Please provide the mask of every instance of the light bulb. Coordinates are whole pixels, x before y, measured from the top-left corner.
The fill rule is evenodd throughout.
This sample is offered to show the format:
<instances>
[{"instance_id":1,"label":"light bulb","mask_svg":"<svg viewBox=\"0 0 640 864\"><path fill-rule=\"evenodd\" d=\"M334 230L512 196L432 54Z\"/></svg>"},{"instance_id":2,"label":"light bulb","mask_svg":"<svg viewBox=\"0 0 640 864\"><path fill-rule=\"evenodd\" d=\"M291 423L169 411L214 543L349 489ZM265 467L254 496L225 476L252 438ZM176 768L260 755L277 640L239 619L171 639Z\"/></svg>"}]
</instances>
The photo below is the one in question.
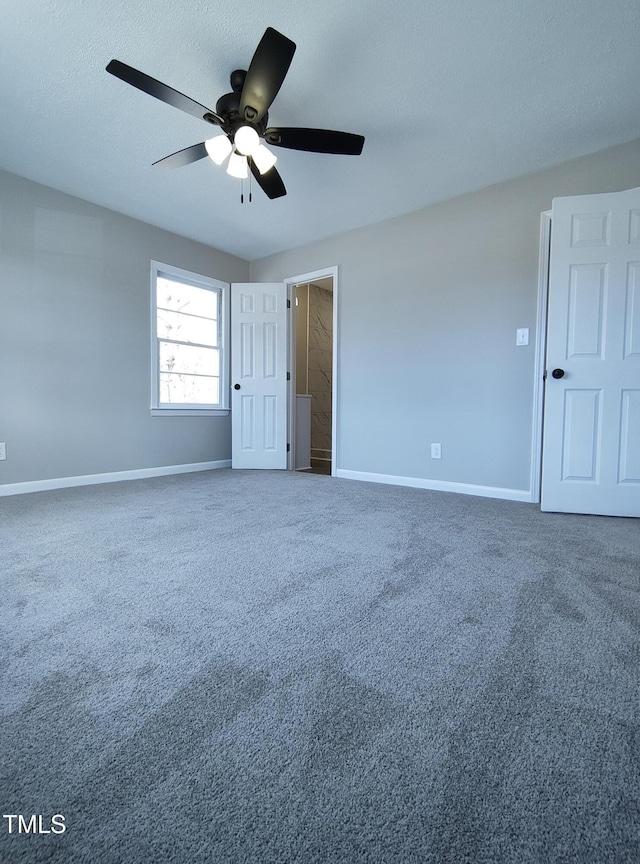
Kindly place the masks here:
<instances>
[{"instance_id":1,"label":"light bulb","mask_svg":"<svg viewBox=\"0 0 640 864\"><path fill-rule=\"evenodd\" d=\"M261 174L265 174L269 170L275 165L277 158L266 146L260 144L251 157L255 164Z\"/></svg>"},{"instance_id":2,"label":"light bulb","mask_svg":"<svg viewBox=\"0 0 640 864\"><path fill-rule=\"evenodd\" d=\"M249 126L242 126L234 133L234 143L236 148L239 153L246 156L253 155L254 151L260 146L260 140L258 134L255 129Z\"/></svg>"},{"instance_id":3,"label":"light bulb","mask_svg":"<svg viewBox=\"0 0 640 864\"><path fill-rule=\"evenodd\" d=\"M248 176L248 165L246 157L235 152L230 155L230 157L227 169L228 174L239 179L246 179Z\"/></svg>"},{"instance_id":4,"label":"light bulb","mask_svg":"<svg viewBox=\"0 0 640 864\"><path fill-rule=\"evenodd\" d=\"M205 147L209 156L216 164L221 165L233 149L229 138L225 135L220 135L205 141Z\"/></svg>"}]
</instances>

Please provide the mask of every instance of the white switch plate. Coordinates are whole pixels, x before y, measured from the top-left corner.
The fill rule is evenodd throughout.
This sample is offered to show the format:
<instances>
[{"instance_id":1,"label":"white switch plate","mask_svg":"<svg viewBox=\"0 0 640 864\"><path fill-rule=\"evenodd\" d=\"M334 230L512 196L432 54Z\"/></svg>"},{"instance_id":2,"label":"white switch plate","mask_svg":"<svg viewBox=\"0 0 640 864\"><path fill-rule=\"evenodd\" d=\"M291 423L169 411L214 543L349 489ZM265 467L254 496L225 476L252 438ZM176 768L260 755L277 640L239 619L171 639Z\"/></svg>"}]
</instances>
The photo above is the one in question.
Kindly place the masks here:
<instances>
[{"instance_id":1,"label":"white switch plate","mask_svg":"<svg viewBox=\"0 0 640 864\"><path fill-rule=\"evenodd\" d=\"M6 447L5 443L0 443L0 461L5 460L6 460Z\"/></svg>"},{"instance_id":2,"label":"white switch plate","mask_svg":"<svg viewBox=\"0 0 640 864\"><path fill-rule=\"evenodd\" d=\"M525 346L529 344L529 328L518 328L516 336L516 346Z\"/></svg>"},{"instance_id":3,"label":"white switch plate","mask_svg":"<svg viewBox=\"0 0 640 864\"><path fill-rule=\"evenodd\" d=\"M431 443L431 459L441 459L441 443Z\"/></svg>"}]
</instances>

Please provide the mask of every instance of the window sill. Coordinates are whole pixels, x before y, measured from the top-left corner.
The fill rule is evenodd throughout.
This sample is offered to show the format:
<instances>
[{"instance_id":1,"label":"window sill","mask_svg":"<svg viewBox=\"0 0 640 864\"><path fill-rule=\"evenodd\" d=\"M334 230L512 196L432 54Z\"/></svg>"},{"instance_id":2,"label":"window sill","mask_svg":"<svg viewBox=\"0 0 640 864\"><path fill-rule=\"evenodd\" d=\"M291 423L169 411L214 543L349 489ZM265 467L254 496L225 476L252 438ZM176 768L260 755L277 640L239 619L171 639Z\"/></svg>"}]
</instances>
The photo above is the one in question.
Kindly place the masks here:
<instances>
[{"instance_id":1,"label":"window sill","mask_svg":"<svg viewBox=\"0 0 640 864\"><path fill-rule=\"evenodd\" d=\"M227 416L231 413L229 409L214 409L208 408L204 409L184 408L151 408L151 417L195 416L201 417L206 416Z\"/></svg>"}]
</instances>

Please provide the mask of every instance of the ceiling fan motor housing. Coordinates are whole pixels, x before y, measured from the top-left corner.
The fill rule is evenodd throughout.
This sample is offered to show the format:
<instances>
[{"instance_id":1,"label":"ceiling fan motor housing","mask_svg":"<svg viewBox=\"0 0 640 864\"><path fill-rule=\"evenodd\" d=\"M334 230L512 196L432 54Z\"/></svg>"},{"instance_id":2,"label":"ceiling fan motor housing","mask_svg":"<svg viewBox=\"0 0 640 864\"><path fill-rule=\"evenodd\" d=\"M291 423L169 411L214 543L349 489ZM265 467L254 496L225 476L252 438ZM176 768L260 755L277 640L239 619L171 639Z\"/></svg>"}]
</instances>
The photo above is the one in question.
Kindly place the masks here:
<instances>
[{"instance_id":1,"label":"ceiling fan motor housing","mask_svg":"<svg viewBox=\"0 0 640 864\"><path fill-rule=\"evenodd\" d=\"M229 76L233 92L225 94L218 99L216 105L216 113L225 120L227 133L233 135L240 126L248 125L255 129L259 136L263 136L268 124L268 113L265 113L259 122L253 122L240 114L240 105L244 81L247 73L243 70L236 70Z\"/></svg>"},{"instance_id":2,"label":"ceiling fan motor housing","mask_svg":"<svg viewBox=\"0 0 640 864\"><path fill-rule=\"evenodd\" d=\"M244 85L247 73L245 70L234 70L230 76L230 83L233 93L241 93Z\"/></svg>"}]
</instances>

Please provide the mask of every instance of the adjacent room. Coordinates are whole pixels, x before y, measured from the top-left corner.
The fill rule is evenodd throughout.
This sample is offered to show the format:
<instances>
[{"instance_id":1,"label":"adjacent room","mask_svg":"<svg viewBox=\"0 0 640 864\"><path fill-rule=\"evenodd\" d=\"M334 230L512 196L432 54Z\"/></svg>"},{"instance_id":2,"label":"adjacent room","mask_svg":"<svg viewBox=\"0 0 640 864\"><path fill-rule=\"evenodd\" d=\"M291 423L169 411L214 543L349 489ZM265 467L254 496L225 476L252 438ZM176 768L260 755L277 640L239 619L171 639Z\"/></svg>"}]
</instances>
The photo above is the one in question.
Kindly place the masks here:
<instances>
[{"instance_id":1,"label":"adjacent room","mask_svg":"<svg viewBox=\"0 0 640 864\"><path fill-rule=\"evenodd\" d=\"M0 694L0 859L15 864L205 864L508 864L636 862L640 846L640 89L640 9L635 0L542 2L303 2L107 4L104 0L5 3L0 30L0 551L2 667Z\"/></svg>"}]
</instances>

